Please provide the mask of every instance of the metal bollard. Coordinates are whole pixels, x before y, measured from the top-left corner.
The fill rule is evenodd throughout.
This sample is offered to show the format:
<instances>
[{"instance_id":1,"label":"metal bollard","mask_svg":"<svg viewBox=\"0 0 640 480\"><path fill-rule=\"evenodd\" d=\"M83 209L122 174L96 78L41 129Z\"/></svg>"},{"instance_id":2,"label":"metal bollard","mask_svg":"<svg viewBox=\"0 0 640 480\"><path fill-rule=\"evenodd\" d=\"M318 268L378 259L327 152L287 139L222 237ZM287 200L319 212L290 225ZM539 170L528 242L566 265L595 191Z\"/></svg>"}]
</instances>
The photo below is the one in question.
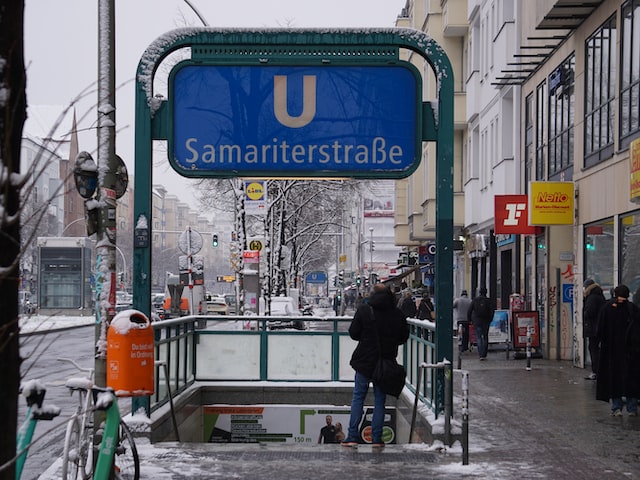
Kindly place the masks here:
<instances>
[{"instance_id":1,"label":"metal bollard","mask_svg":"<svg viewBox=\"0 0 640 480\"><path fill-rule=\"evenodd\" d=\"M464 328L462 323L458 323L458 352L457 365L457 369L461 369L462 363L462 356L463 342L462 337L463 339Z\"/></svg>"},{"instance_id":2,"label":"metal bollard","mask_svg":"<svg viewBox=\"0 0 640 480\"><path fill-rule=\"evenodd\" d=\"M534 327L528 326L527 329L527 334L526 355L527 360L526 369L527 371L531 371L531 358L532 354L531 350L532 344L532 328Z\"/></svg>"},{"instance_id":3,"label":"metal bollard","mask_svg":"<svg viewBox=\"0 0 640 480\"><path fill-rule=\"evenodd\" d=\"M452 366L450 361L444 360L444 376L445 380L444 387L444 417L445 437L445 441L447 445L451 446L452 443L451 438L451 426L452 406L451 408L453 393L453 389Z\"/></svg>"},{"instance_id":4,"label":"metal bollard","mask_svg":"<svg viewBox=\"0 0 640 480\"><path fill-rule=\"evenodd\" d=\"M462 427L462 465L469 465L469 391L469 371L459 371L462 375Z\"/></svg>"}]
</instances>

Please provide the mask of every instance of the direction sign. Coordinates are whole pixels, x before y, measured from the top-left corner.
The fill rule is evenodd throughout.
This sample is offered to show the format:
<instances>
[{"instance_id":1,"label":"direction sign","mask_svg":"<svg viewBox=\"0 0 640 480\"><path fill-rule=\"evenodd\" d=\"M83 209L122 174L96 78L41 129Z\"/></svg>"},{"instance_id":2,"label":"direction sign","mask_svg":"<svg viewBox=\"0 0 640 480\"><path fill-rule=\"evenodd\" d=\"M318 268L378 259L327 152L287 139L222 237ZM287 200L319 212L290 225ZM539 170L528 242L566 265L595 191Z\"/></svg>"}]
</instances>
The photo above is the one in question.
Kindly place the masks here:
<instances>
[{"instance_id":1,"label":"direction sign","mask_svg":"<svg viewBox=\"0 0 640 480\"><path fill-rule=\"evenodd\" d=\"M173 133L170 137L170 163L183 176L298 176L303 175L401 178L410 175L419 165L421 133L419 106L422 98L419 72L410 63L398 62L393 65L345 66L276 66L206 65L183 62L171 72L170 91Z\"/></svg>"},{"instance_id":2,"label":"direction sign","mask_svg":"<svg viewBox=\"0 0 640 480\"><path fill-rule=\"evenodd\" d=\"M321 271L315 271L307 274L305 278L306 283L311 284L323 284L327 282L327 276L325 272Z\"/></svg>"}]
</instances>

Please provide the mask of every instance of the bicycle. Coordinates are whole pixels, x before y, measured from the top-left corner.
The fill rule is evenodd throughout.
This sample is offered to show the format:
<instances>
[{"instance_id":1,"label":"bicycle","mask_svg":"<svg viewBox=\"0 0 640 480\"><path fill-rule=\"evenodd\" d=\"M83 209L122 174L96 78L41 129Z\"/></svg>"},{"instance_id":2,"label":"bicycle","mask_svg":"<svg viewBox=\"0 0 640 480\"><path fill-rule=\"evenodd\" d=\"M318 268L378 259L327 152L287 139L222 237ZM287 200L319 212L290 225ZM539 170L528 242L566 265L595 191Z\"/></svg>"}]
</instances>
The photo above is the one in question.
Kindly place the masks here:
<instances>
[{"instance_id":1,"label":"bicycle","mask_svg":"<svg viewBox=\"0 0 640 480\"><path fill-rule=\"evenodd\" d=\"M20 388L20 393L25 397L28 407L25 420L18 432L17 439L17 452L15 476L16 480L20 479L32 440L36 425L39 420L51 420L60 414L60 408L51 405L43 409L44 398L47 390L39 380L32 380L22 384Z\"/></svg>"},{"instance_id":2,"label":"bicycle","mask_svg":"<svg viewBox=\"0 0 640 480\"><path fill-rule=\"evenodd\" d=\"M62 479L79 479L86 480L91 478L92 474L93 446L93 411L91 389L93 385L94 369L81 367L71 358L60 358L57 360L69 362L79 370L88 374L87 377L70 378L64 383L72 396L74 392L78 393L78 404L75 412L68 421L65 436L62 460Z\"/></svg>"},{"instance_id":3,"label":"bicycle","mask_svg":"<svg viewBox=\"0 0 640 480\"><path fill-rule=\"evenodd\" d=\"M138 480L140 475L139 457L133 436L127 425L121 418L114 390L110 388L93 387L92 391L96 410L106 411L106 419L102 433L102 437L94 473L94 480L125 479Z\"/></svg>"},{"instance_id":4,"label":"bicycle","mask_svg":"<svg viewBox=\"0 0 640 480\"><path fill-rule=\"evenodd\" d=\"M70 378L64 383L71 393L78 392L79 398L77 410L68 421L63 452L62 479L83 480L109 478L112 466L115 478L139 480L139 460L133 437L125 422L121 419L113 391L93 386L94 369L84 368L71 359L61 358L58 360L70 362L79 370L88 373L88 378ZM94 473L94 410L107 410L107 419L104 430L97 430L95 440L102 434L102 442ZM104 409L104 405L109 401L101 399L104 392L110 392L114 400ZM110 452L107 467L103 458L103 450ZM107 468L107 476L101 476L105 468ZM117 422L113 422L117 414ZM97 469L100 462L100 471Z\"/></svg>"}]
</instances>

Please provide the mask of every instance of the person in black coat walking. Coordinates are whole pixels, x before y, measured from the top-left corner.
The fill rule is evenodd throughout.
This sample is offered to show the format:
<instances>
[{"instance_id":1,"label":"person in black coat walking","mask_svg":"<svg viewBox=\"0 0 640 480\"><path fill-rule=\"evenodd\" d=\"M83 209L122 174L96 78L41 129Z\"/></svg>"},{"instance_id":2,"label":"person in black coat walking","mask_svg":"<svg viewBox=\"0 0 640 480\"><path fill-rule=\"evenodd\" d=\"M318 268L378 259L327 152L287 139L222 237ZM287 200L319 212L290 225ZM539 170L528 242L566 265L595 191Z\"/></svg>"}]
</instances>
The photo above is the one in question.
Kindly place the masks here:
<instances>
[{"instance_id":1,"label":"person in black coat walking","mask_svg":"<svg viewBox=\"0 0 640 480\"><path fill-rule=\"evenodd\" d=\"M387 358L396 358L398 354L398 346L403 344L407 341L409 334L409 328L404 313L396 307L395 297L389 288L380 282L373 287L367 303L358 308L349 328L350 337L358 343L352 355L350 364L355 371L354 391L351 406L350 420L346 439L341 443L346 446L352 446L360 443L359 428L363 413L364 403L374 369L380 356ZM371 424L372 432L372 445L378 447L384 447L382 436L384 420L386 395L374 383L374 411Z\"/></svg>"},{"instance_id":2,"label":"person in black coat walking","mask_svg":"<svg viewBox=\"0 0 640 480\"><path fill-rule=\"evenodd\" d=\"M487 290L484 286L479 289L479 295L473 299L467 313L468 322L473 324L476 335L476 341L480 360L486 360L488 349L488 335L490 326L495 310L491 301L487 296Z\"/></svg>"},{"instance_id":3,"label":"person in black coat walking","mask_svg":"<svg viewBox=\"0 0 640 480\"><path fill-rule=\"evenodd\" d=\"M584 299L583 306L583 336L588 344L588 349L591 360L591 367L592 373L586 376L585 379L592 380L596 379L599 366L600 349L597 337L598 327L598 320L601 308L606 302L602 288L594 280L589 278L583 284L584 291L583 292Z\"/></svg>"},{"instance_id":4,"label":"person in black coat walking","mask_svg":"<svg viewBox=\"0 0 640 480\"><path fill-rule=\"evenodd\" d=\"M411 291L406 291L403 295L399 302L398 307L405 315L408 318L416 318L417 310L416 302L413 298Z\"/></svg>"},{"instance_id":5,"label":"person in black coat walking","mask_svg":"<svg viewBox=\"0 0 640 480\"><path fill-rule=\"evenodd\" d=\"M630 416L637 416L637 403L640 393L640 308L629 301L629 288L624 285L618 285L614 290L614 296L608 300L600 312L598 331L598 339L600 343L600 362L596 382L596 400L611 402L611 415L621 417L623 404L622 397L626 397L627 410Z\"/></svg>"}]
</instances>

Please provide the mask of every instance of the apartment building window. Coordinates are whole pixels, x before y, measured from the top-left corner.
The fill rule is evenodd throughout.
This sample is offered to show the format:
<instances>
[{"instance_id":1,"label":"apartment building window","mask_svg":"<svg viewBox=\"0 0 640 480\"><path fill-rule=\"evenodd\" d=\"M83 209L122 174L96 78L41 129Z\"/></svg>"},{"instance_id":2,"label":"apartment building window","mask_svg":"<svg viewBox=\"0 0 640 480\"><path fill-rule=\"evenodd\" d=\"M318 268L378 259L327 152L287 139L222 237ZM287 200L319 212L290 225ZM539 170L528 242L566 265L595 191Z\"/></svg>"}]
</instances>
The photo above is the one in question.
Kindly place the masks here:
<instances>
[{"instance_id":1,"label":"apartment building window","mask_svg":"<svg viewBox=\"0 0 640 480\"><path fill-rule=\"evenodd\" d=\"M628 214L620 217L620 260L621 282L629 287L633 296L633 301L636 302L640 299L640 271L639 267L640 263L640 209Z\"/></svg>"},{"instance_id":2,"label":"apartment building window","mask_svg":"<svg viewBox=\"0 0 640 480\"><path fill-rule=\"evenodd\" d=\"M592 166L612 156L614 148L614 129L616 62L615 56L616 34L616 19L614 15L606 21L592 36L587 39L585 47L586 54L585 71L585 140L585 168Z\"/></svg>"},{"instance_id":3,"label":"apartment building window","mask_svg":"<svg viewBox=\"0 0 640 480\"><path fill-rule=\"evenodd\" d=\"M549 123L548 174L549 180L560 179L560 173L565 172L563 180L571 180L566 176L566 172L573 164L574 117L575 99L574 87L575 67L575 55L571 55L554 70L548 78L549 90Z\"/></svg>"},{"instance_id":4,"label":"apartment building window","mask_svg":"<svg viewBox=\"0 0 640 480\"><path fill-rule=\"evenodd\" d=\"M616 282L614 275L614 223L612 217L595 223L584 225L584 279L591 278L602 287L606 294L615 286Z\"/></svg>"},{"instance_id":5,"label":"apartment building window","mask_svg":"<svg viewBox=\"0 0 640 480\"><path fill-rule=\"evenodd\" d=\"M526 98L525 107L525 144L524 161L525 165L524 172L525 177L524 180L524 185L525 193L528 193L528 184L533 178L533 164L534 160L533 143L534 121L534 98L533 94L529 94Z\"/></svg>"},{"instance_id":6,"label":"apartment building window","mask_svg":"<svg viewBox=\"0 0 640 480\"><path fill-rule=\"evenodd\" d=\"M620 148L626 148L640 131L640 0L630 0L622 6L622 23L621 62L622 67L621 78L620 105Z\"/></svg>"},{"instance_id":7,"label":"apartment building window","mask_svg":"<svg viewBox=\"0 0 640 480\"><path fill-rule=\"evenodd\" d=\"M542 82L536 89L536 114L535 137L536 153L535 164L535 180L539 181L544 180L545 150L545 115L546 93L546 82Z\"/></svg>"}]
</instances>

